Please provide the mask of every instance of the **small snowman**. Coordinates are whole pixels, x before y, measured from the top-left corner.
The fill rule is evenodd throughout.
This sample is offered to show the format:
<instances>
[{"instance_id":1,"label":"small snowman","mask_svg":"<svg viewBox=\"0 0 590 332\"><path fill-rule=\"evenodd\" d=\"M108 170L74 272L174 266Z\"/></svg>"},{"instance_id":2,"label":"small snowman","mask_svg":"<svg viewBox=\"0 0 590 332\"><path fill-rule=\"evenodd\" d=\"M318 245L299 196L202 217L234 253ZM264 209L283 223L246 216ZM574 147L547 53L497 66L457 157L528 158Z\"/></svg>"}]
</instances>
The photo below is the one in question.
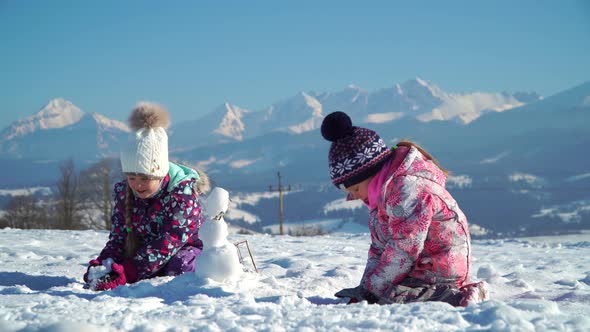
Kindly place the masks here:
<instances>
[{"instance_id":1,"label":"small snowman","mask_svg":"<svg viewBox=\"0 0 590 332\"><path fill-rule=\"evenodd\" d=\"M227 238L228 234L228 226L223 217L229 206L229 193L223 189L218 187L213 189L204 202L204 208L206 213L209 217L199 229L199 237L203 243L203 250L197 261L195 268L195 272L198 277L207 278L220 282L236 280L243 272L235 245L229 242Z\"/></svg>"}]
</instances>

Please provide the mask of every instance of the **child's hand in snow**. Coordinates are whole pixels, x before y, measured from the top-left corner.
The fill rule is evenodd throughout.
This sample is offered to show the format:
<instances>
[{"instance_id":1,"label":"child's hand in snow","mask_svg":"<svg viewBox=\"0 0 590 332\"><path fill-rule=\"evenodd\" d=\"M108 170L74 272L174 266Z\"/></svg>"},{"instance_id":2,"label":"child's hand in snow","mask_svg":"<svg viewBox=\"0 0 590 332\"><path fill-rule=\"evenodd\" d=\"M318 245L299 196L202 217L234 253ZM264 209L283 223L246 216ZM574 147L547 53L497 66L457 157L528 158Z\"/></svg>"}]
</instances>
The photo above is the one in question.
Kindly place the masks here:
<instances>
[{"instance_id":1,"label":"child's hand in snow","mask_svg":"<svg viewBox=\"0 0 590 332\"><path fill-rule=\"evenodd\" d=\"M89 262L89 266L84 276L84 280L88 284L84 287L96 290L96 285L97 285L101 279L110 274L112 269L113 259L107 258L101 262L95 259Z\"/></svg>"},{"instance_id":2,"label":"child's hand in snow","mask_svg":"<svg viewBox=\"0 0 590 332\"><path fill-rule=\"evenodd\" d=\"M125 285L127 281L123 265L118 264L113 262L111 266L111 271L107 274L103 276L96 281L96 285L92 288L97 291L104 290L108 290L113 289L121 285Z\"/></svg>"},{"instance_id":3,"label":"child's hand in snow","mask_svg":"<svg viewBox=\"0 0 590 332\"><path fill-rule=\"evenodd\" d=\"M371 304L377 303L378 300L376 296L375 296L363 287L360 285L354 288L349 288L343 289L335 294L336 297L341 298L349 298L348 304L357 303L362 301L366 301Z\"/></svg>"}]
</instances>

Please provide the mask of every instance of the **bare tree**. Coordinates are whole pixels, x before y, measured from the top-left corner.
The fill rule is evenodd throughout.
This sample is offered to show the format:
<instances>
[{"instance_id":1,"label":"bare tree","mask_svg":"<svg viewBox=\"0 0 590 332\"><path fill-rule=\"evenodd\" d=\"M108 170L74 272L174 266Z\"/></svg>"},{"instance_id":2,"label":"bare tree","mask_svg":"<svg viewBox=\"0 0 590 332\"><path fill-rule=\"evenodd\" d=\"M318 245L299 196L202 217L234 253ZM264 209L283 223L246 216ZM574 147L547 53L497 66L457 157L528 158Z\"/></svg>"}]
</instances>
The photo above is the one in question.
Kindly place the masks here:
<instances>
[{"instance_id":1,"label":"bare tree","mask_svg":"<svg viewBox=\"0 0 590 332\"><path fill-rule=\"evenodd\" d=\"M116 180L122 176L120 168L116 166L117 164L115 159L104 158L80 173L80 196L87 204L90 209L98 210L99 214L91 214L90 218L91 226L101 229L105 229L109 230L111 227L111 218L114 206L113 195L113 187Z\"/></svg>"},{"instance_id":2,"label":"bare tree","mask_svg":"<svg viewBox=\"0 0 590 332\"><path fill-rule=\"evenodd\" d=\"M57 186L58 191L57 194L57 216L58 228L65 229L77 229L82 227L76 219L76 215L79 209L78 184L78 177L75 171L74 161L70 159L60 166L61 177L58 181Z\"/></svg>"},{"instance_id":3,"label":"bare tree","mask_svg":"<svg viewBox=\"0 0 590 332\"><path fill-rule=\"evenodd\" d=\"M9 202L4 213L0 219L0 228L8 227L25 229L38 228L48 228L50 219L47 207L38 199L31 195L20 195L12 198Z\"/></svg>"}]
</instances>

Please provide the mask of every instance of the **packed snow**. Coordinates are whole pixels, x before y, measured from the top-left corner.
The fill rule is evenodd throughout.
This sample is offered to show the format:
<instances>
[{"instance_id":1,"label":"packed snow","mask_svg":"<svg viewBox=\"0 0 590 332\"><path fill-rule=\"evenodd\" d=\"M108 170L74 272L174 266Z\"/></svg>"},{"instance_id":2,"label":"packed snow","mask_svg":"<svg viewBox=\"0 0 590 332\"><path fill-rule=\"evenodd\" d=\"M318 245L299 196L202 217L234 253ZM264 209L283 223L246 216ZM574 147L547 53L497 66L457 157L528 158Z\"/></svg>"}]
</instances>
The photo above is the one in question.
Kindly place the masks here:
<instances>
[{"instance_id":1,"label":"packed snow","mask_svg":"<svg viewBox=\"0 0 590 332\"><path fill-rule=\"evenodd\" d=\"M97 292L85 288L82 279L88 261L96 257L109 237L107 231L71 231L2 229L0 233L0 331L304 331L590 331L590 291L590 233L572 236L498 240L478 240L473 242L474 265L472 277L486 280L491 286L491 301L464 308L434 302L397 305L342 304L332 295L338 290L357 285L362 275L370 239L368 234L345 234L304 237L229 234L231 243L247 240L260 273L255 273L250 259L244 261L245 272L237 280L224 283L198 277L192 273L174 277L161 277L119 287L111 291Z\"/></svg>"}]
</instances>

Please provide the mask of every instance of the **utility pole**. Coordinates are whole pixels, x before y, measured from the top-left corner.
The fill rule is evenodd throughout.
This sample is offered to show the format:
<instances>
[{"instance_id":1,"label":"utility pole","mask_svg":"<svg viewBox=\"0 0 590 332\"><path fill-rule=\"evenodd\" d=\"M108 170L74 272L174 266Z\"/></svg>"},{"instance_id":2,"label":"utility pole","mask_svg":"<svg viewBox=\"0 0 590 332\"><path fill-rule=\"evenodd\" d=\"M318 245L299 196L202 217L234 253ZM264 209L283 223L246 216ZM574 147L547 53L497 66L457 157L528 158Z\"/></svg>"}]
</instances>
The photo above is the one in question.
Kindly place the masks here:
<instances>
[{"instance_id":1,"label":"utility pole","mask_svg":"<svg viewBox=\"0 0 590 332\"><path fill-rule=\"evenodd\" d=\"M280 231L279 229L280 235L284 235L283 226L283 191L290 191L291 189L291 185L290 185L286 188L282 186L281 180L281 176L280 172L277 173L278 177L278 186L275 190L272 185L269 186L269 191L273 192L274 190L278 191L279 193L279 211Z\"/></svg>"}]
</instances>

